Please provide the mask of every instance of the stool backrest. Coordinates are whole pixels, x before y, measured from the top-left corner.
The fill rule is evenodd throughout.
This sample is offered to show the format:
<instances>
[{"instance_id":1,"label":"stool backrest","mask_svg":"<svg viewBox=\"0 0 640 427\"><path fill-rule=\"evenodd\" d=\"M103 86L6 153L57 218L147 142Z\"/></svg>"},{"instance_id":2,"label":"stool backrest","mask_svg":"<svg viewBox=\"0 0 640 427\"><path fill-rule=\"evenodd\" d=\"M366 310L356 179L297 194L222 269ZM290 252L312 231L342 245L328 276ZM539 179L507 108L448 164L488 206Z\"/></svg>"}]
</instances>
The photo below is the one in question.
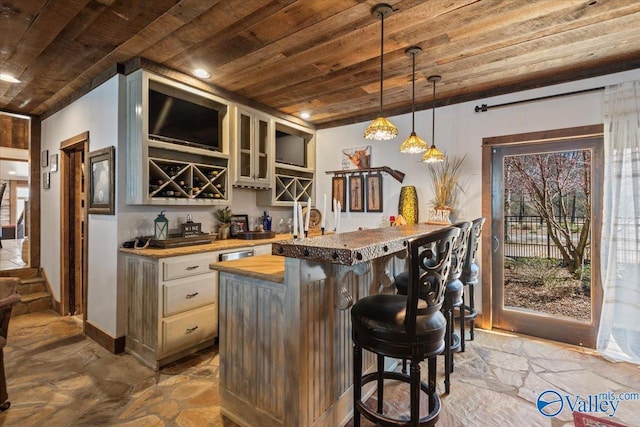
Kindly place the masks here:
<instances>
[{"instance_id":1,"label":"stool backrest","mask_svg":"<svg viewBox=\"0 0 640 427\"><path fill-rule=\"evenodd\" d=\"M461 277L464 265L465 258L467 251L469 235L472 227L472 223L468 221L455 223L453 226L459 229L460 233L454 244L452 251L451 267L448 280L451 281L459 279Z\"/></svg>"},{"instance_id":2,"label":"stool backrest","mask_svg":"<svg viewBox=\"0 0 640 427\"><path fill-rule=\"evenodd\" d=\"M483 216L472 221L472 226L468 237L467 252L465 258L463 270L464 281L468 284L474 284L478 282L479 269L476 263L477 253L483 226L485 219Z\"/></svg>"},{"instance_id":3,"label":"stool backrest","mask_svg":"<svg viewBox=\"0 0 640 427\"><path fill-rule=\"evenodd\" d=\"M416 316L428 315L439 311L444 301L444 294L451 265L452 250L456 240L460 233L460 229L453 227L448 227L442 230L417 237L408 240L407 248L409 263L409 275L405 324L409 339L416 335Z\"/></svg>"}]
</instances>

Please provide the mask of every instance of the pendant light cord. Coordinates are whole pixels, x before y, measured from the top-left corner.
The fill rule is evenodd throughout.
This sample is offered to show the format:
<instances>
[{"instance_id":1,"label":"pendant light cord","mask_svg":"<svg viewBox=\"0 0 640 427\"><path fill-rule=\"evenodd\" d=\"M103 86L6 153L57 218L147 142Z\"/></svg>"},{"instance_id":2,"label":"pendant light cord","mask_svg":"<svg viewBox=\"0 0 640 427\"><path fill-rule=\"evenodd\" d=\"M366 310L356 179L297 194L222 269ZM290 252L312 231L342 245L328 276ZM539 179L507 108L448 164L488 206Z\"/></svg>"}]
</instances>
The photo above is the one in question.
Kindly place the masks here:
<instances>
[{"instance_id":1,"label":"pendant light cord","mask_svg":"<svg viewBox=\"0 0 640 427\"><path fill-rule=\"evenodd\" d=\"M433 84L433 97L432 118L432 147L435 148L435 106L436 108L435 91L436 82L434 79Z\"/></svg>"},{"instance_id":2,"label":"pendant light cord","mask_svg":"<svg viewBox=\"0 0 640 427\"><path fill-rule=\"evenodd\" d=\"M380 106L379 111L381 117L383 114L383 56L384 48L383 50L384 38L384 13L381 13L381 43L380 66Z\"/></svg>"},{"instance_id":3,"label":"pendant light cord","mask_svg":"<svg viewBox=\"0 0 640 427\"><path fill-rule=\"evenodd\" d=\"M413 60L412 69L412 133L415 133L415 62L416 52L412 53Z\"/></svg>"}]
</instances>

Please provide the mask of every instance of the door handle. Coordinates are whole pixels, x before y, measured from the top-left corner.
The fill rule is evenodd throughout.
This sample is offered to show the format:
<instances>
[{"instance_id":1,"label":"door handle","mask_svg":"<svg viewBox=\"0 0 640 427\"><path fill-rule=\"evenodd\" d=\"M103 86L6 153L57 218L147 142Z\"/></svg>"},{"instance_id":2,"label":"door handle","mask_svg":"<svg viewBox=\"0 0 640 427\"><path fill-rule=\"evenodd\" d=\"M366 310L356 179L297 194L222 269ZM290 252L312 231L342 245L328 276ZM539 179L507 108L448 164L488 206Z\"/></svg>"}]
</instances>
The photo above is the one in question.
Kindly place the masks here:
<instances>
[{"instance_id":1,"label":"door handle","mask_svg":"<svg viewBox=\"0 0 640 427\"><path fill-rule=\"evenodd\" d=\"M493 249L494 252L497 252L499 248L500 244L500 242L498 238L494 234L493 239L495 243L495 247Z\"/></svg>"}]
</instances>

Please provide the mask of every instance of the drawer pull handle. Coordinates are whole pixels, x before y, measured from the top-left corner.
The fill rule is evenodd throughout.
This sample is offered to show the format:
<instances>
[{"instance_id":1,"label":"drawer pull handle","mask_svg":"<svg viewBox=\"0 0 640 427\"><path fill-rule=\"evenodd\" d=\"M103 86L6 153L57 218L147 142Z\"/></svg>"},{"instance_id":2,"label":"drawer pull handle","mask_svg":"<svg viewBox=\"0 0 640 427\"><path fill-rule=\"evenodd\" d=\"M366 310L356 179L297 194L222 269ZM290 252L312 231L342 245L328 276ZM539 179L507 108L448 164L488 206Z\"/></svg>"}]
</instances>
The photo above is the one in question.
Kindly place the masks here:
<instances>
[{"instance_id":1,"label":"drawer pull handle","mask_svg":"<svg viewBox=\"0 0 640 427\"><path fill-rule=\"evenodd\" d=\"M186 298L189 299L194 297L198 295L200 293L196 292L195 293L189 294L186 295Z\"/></svg>"},{"instance_id":2,"label":"drawer pull handle","mask_svg":"<svg viewBox=\"0 0 640 427\"><path fill-rule=\"evenodd\" d=\"M194 331L198 329L198 326L197 325L191 328L187 328L185 331L185 334L189 334L194 332Z\"/></svg>"},{"instance_id":3,"label":"drawer pull handle","mask_svg":"<svg viewBox=\"0 0 640 427\"><path fill-rule=\"evenodd\" d=\"M186 270L190 271L196 269L200 267L197 265L194 266L190 266L186 267Z\"/></svg>"}]
</instances>

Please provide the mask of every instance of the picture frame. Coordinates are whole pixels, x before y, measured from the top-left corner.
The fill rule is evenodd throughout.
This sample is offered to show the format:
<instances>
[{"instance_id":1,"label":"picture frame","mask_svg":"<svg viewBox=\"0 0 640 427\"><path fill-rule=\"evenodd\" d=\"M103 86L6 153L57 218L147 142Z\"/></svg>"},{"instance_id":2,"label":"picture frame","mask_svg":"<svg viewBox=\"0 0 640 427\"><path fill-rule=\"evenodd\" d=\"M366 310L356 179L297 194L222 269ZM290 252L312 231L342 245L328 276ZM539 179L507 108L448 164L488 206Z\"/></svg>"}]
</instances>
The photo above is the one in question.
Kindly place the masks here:
<instances>
[{"instance_id":1,"label":"picture frame","mask_svg":"<svg viewBox=\"0 0 640 427\"><path fill-rule=\"evenodd\" d=\"M378 173L367 175L366 180L366 212L383 212L383 202L382 179L382 175Z\"/></svg>"},{"instance_id":2,"label":"picture frame","mask_svg":"<svg viewBox=\"0 0 640 427\"><path fill-rule=\"evenodd\" d=\"M231 226L230 227L230 237L237 237L239 233L250 231L249 226L248 215L242 214L235 214L231 217L230 222Z\"/></svg>"},{"instance_id":3,"label":"picture frame","mask_svg":"<svg viewBox=\"0 0 640 427\"><path fill-rule=\"evenodd\" d=\"M58 154L54 154L50 155L50 172L57 172L58 170Z\"/></svg>"},{"instance_id":4,"label":"picture frame","mask_svg":"<svg viewBox=\"0 0 640 427\"><path fill-rule=\"evenodd\" d=\"M353 175L349 177L349 210L352 212L364 212L364 194L365 196L364 177L361 175Z\"/></svg>"},{"instance_id":5,"label":"picture frame","mask_svg":"<svg viewBox=\"0 0 640 427\"><path fill-rule=\"evenodd\" d=\"M48 150L43 150L41 154L41 167L47 167L48 165L49 157Z\"/></svg>"},{"instance_id":6,"label":"picture frame","mask_svg":"<svg viewBox=\"0 0 640 427\"><path fill-rule=\"evenodd\" d=\"M332 199L335 199L341 203L341 212L346 212L346 178L343 176L336 176L332 178ZM332 211L334 210L333 203L332 205Z\"/></svg>"},{"instance_id":7,"label":"picture frame","mask_svg":"<svg viewBox=\"0 0 640 427\"><path fill-rule=\"evenodd\" d=\"M43 185L43 189L50 189L50 173L48 172L44 172L42 177Z\"/></svg>"},{"instance_id":8,"label":"picture frame","mask_svg":"<svg viewBox=\"0 0 640 427\"><path fill-rule=\"evenodd\" d=\"M88 214L94 214L115 215L115 148L113 146L94 151L89 153L88 158L88 209Z\"/></svg>"}]
</instances>

